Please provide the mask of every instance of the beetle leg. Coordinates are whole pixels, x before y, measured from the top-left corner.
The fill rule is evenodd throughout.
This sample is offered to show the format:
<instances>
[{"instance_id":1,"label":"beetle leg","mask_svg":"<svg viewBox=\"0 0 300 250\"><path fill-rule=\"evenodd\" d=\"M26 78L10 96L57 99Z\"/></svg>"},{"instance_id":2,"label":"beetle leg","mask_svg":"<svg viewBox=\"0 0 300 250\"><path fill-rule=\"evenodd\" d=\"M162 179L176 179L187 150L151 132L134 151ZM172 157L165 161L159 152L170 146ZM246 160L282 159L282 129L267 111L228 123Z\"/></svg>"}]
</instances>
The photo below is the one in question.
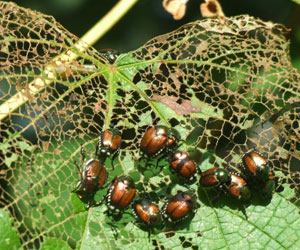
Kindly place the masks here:
<instances>
[{"instance_id":1,"label":"beetle leg","mask_svg":"<svg viewBox=\"0 0 300 250\"><path fill-rule=\"evenodd\" d=\"M244 204L241 204L241 210L242 212L245 216L246 220L248 220L248 217L246 212L246 208Z\"/></svg>"},{"instance_id":2,"label":"beetle leg","mask_svg":"<svg viewBox=\"0 0 300 250\"><path fill-rule=\"evenodd\" d=\"M118 232L117 228L113 223L107 222L107 224L109 224L111 226L115 240L117 240L118 236Z\"/></svg>"},{"instance_id":3,"label":"beetle leg","mask_svg":"<svg viewBox=\"0 0 300 250\"><path fill-rule=\"evenodd\" d=\"M111 160L112 170L114 170L114 161L116 157L117 157L119 153L119 148L113 155Z\"/></svg>"},{"instance_id":4,"label":"beetle leg","mask_svg":"<svg viewBox=\"0 0 300 250\"><path fill-rule=\"evenodd\" d=\"M159 163L165 156L164 152L163 154L160 155L157 159L156 166L155 167L157 168ZM164 166L161 166L160 169L161 172Z\"/></svg>"},{"instance_id":5,"label":"beetle leg","mask_svg":"<svg viewBox=\"0 0 300 250\"><path fill-rule=\"evenodd\" d=\"M77 169L80 174L81 171L79 166L76 160L74 160L74 163L77 168Z\"/></svg>"},{"instance_id":6,"label":"beetle leg","mask_svg":"<svg viewBox=\"0 0 300 250\"><path fill-rule=\"evenodd\" d=\"M148 229L148 237L149 243L151 240L151 235L152 231L150 226Z\"/></svg>"},{"instance_id":7,"label":"beetle leg","mask_svg":"<svg viewBox=\"0 0 300 250\"><path fill-rule=\"evenodd\" d=\"M94 203L94 205L95 207L100 206L102 205L105 200L106 200L107 196L106 195L102 198L103 199L98 202Z\"/></svg>"},{"instance_id":8,"label":"beetle leg","mask_svg":"<svg viewBox=\"0 0 300 250\"><path fill-rule=\"evenodd\" d=\"M94 207L95 205L95 207L100 206L102 205L105 200L105 198L102 199L102 200L97 203L95 203Z\"/></svg>"},{"instance_id":9,"label":"beetle leg","mask_svg":"<svg viewBox=\"0 0 300 250\"><path fill-rule=\"evenodd\" d=\"M190 191L192 191L190 187L189 183L186 182L186 180L182 180L185 181L181 184Z\"/></svg>"},{"instance_id":10,"label":"beetle leg","mask_svg":"<svg viewBox=\"0 0 300 250\"><path fill-rule=\"evenodd\" d=\"M147 157L143 159L145 159L145 165L143 166L147 167L149 160L149 158ZM141 158L141 160L142 160L142 159ZM139 159L139 161L140 161L140 160Z\"/></svg>"},{"instance_id":11,"label":"beetle leg","mask_svg":"<svg viewBox=\"0 0 300 250\"><path fill-rule=\"evenodd\" d=\"M95 201L93 200L89 200L87 206L84 208L87 210L95 204Z\"/></svg>"},{"instance_id":12,"label":"beetle leg","mask_svg":"<svg viewBox=\"0 0 300 250\"><path fill-rule=\"evenodd\" d=\"M83 178L82 173L80 167L76 161L75 159L74 162L74 163L77 168L78 172L80 176L80 182L82 182Z\"/></svg>"},{"instance_id":13,"label":"beetle leg","mask_svg":"<svg viewBox=\"0 0 300 250\"><path fill-rule=\"evenodd\" d=\"M124 211L123 214L127 214L131 216L135 219L136 219L136 216L132 213Z\"/></svg>"},{"instance_id":14,"label":"beetle leg","mask_svg":"<svg viewBox=\"0 0 300 250\"><path fill-rule=\"evenodd\" d=\"M119 221L122 217L123 213L120 211L122 210L120 210L116 217L116 219L114 217L112 218L116 220L115 221Z\"/></svg>"},{"instance_id":15,"label":"beetle leg","mask_svg":"<svg viewBox=\"0 0 300 250\"><path fill-rule=\"evenodd\" d=\"M212 208L213 207L214 207L217 201L221 194L221 191L225 192L224 191L224 190L222 187L219 191L217 188L213 188L209 190L207 190L203 189L204 193L205 192L208 202Z\"/></svg>"},{"instance_id":16,"label":"beetle leg","mask_svg":"<svg viewBox=\"0 0 300 250\"><path fill-rule=\"evenodd\" d=\"M83 146L81 143L81 150L82 164L84 162L85 156L85 151Z\"/></svg>"},{"instance_id":17,"label":"beetle leg","mask_svg":"<svg viewBox=\"0 0 300 250\"><path fill-rule=\"evenodd\" d=\"M97 141L95 153L95 158L97 158L99 147L99 146L101 142L101 134L100 137L98 141Z\"/></svg>"},{"instance_id":18,"label":"beetle leg","mask_svg":"<svg viewBox=\"0 0 300 250\"><path fill-rule=\"evenodd\" d=\"M112 184L108 183L107 184L106 182L108 178L108 173L107 171L104 183L106 183L106 184L107 185L103 185L101 189L105 189L106 188L110 185Z\"/></svg>"},{"instance_id":19,"label":"beetle leg","mask_svg":"<svg viewBox=\"0 0 300 250\"><path fill-rule=\"evenodd\" d=\"M122 211L120 210L119 209L118 214L113 213L116 211L111 211L111 212L110 214L108 209L108 215L112 217L112 221L115 222L121 221L120 220L122 217Z\"/></svg>"},{"instance_id":20,"label":"beetle leg","mask_svg":"<svg viewBox=\"0 0 300 250\"><path fill-rule=\"evenodd\" d=\"M201 175L202 172L200 167L199 164L196 164L199 176L200 175Z\"/></svg>"},{"instance_id":21,"label":"beetle leg","mask_svg":"<svg viewBox=\"0 0 300 250\"><path fill-rule=\"evenodd\" d=\"M162 217L163 219L161 223L160 228L161 230L166 227L167 221L165 213L164 216L162 212Z\"/></svg>"},{"instance_id":22,"label":"beetle leg","mask_svg":"<svg viewBox=\"0 0 300 250\"><path fill-rule=\"evenodd\" d=\"M80 189L81 183L83 182L79 181L76 186L71 192L73 193L79 191Z\"/></svg>"}]
</instances>

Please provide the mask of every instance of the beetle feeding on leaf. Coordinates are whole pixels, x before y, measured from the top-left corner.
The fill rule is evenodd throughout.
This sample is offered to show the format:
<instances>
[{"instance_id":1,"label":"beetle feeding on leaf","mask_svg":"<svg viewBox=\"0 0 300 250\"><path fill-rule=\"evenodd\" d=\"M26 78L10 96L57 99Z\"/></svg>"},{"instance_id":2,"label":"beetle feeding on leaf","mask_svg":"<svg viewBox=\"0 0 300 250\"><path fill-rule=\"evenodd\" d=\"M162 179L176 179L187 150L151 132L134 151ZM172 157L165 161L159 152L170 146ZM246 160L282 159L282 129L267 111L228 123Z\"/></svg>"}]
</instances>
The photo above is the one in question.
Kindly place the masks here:
<instances>
[{"instance_id":1,"label":"beetle feeding on leaf","mask_svg":"<svg viewBox=\"0 0 300 250\"><path fill-rule=\"evenodd\" d=\"M96 146L96 150L95 155L99 157L100 160L104 162L105 161L107 157L112 157L111 160L112 168L114 171L114 160L117 156L120 150L122 139L121 135L119 131L115 129L106 129L106 130L102 132Z\"/></svg>"},{"instance_id":2,"label":"beetle feeding on leaf","mask_svg":"<svg viewBox=\"0 0 300 250\"><path fill-rule=\"evenodd\" d=\"M140 149L143 155L144 155L148 158L153 158L163 153L167 153L171 150L177 147L178 143L180 139L180 135L178 131L176 129L167 127L162 125L156 125L158 126L151 127L146 131L142 138L140 145Z\"/></svg>"},{"instance_id":3,"label":"beetle feeding on leaf","mask_svg":"<svg viewBox=\"0 0 300 250\"><path fill-rule=\"evenodd\" d=\"M107 192L107 193L103 199L94 206L101 206L105 200L110 211L113 213L117 212L119 216L123 211L127 209L134 199L136 192L135 185L133 180L130 176L122 175L123 176L116 177L113 179Z\"/></svg>"},{"instance_id":4,"label":"beetle feeding on leaf","mask_svg":"<svg viewBox=\"0 0 300 250\"><path fill-rule=\"evenodd\" d=\"M87 209L95 204L94 197L96 192L100 189L104 188L104 184L105 184L108 177L108 173L106 168L102 162L98 160L92 158L87 161L84 164L82 172L76 161L75 160L75 164L77 168L80 175L80 180L75 188L72 192L76 193L80 199L85 201L89 204L86 207ZM85 157L85 153L83 147L81 147L82 162L84 162Z\"/></svg>"},{"instance_id":5,"label":"beetle feeding on leaf","mask_svg":"<svg viewBox=\"0 0 300 250\"><path fill-rule=\"evenodd\" d=\"M176 224L190 217L194 213L196 202L196 197L193 193L179 191L166 202L161 209L154 203L146 199L142 199L134 200L138 191L132 178L127 175L115 176L111 182L106 194L99 202L95 202L94 197L96 192L100 189L104 188L108 175L108 173L104 163L107 158L111 157L112 167L114 171L114 166L113 162L120 150L122 139L120 132L115 129L106 129L101 134L96 146L95 159L92 158L84 163L84 169L80 173L80 180L73 192L77 194L80 199L87 200L87 208L94 206L100 206L106 201L108 215L113 215L113 220L120 217L131 205L137 222L147 227L150 240L151 231L159 225L163 226L168 222L172 224ZM188 182L196 180L200 175L199 186L205 189L215 189L244 203L249 201L251 197L251 187L259 189L265 197L271 198L275 185L274 176L274 172L265 159L259 153L252 151L243 155L240 172L234 172L228 169L220 168L216 166L202 172L199 166L202 157L202 153L198 149L188 150L180 150L180 134L176 129L161 125L156 125L147 129L143 135L140 144L140 152L149 160L158 156L167 157L169 165L171 171L175 173L180 179ZM82 147L82 161L84 161L85 155ZM189 188L185 182L185 187ZM78 169L80 167L75 163Z\"/></svg>"}]
</instances>

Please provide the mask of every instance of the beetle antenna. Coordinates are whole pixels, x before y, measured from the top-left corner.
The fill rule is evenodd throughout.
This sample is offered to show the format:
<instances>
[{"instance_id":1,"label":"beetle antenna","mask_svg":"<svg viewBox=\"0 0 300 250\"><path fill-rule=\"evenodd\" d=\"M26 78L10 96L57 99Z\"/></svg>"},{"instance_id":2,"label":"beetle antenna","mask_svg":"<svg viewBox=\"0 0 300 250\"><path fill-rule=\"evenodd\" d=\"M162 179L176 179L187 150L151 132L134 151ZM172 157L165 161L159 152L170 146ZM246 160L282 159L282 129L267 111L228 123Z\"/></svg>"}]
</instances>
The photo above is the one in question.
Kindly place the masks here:
<instances>
[{"instance_id":1,"label":"beetle antenna","mask_svg":"<svg viewBox=\"0 0 300 250\"><path fill-rule=\"evenodd\" d=\"M80 167L77 162L78 161L74 160L74 163L77 168L78 172L80 176L81 182L83 179L82 173Z\"/></svg>"},{"instance_id":2,"label":"beetle antenna","mask_svg":"<svg viewBox=\"0 0 300 250\"><path fill-rule=\"evenodd\" d=\"M81 171L79 166L76 160L74 160L74 163L77 168L77 169L80 174Z\"/></svg>"}]
</instances>

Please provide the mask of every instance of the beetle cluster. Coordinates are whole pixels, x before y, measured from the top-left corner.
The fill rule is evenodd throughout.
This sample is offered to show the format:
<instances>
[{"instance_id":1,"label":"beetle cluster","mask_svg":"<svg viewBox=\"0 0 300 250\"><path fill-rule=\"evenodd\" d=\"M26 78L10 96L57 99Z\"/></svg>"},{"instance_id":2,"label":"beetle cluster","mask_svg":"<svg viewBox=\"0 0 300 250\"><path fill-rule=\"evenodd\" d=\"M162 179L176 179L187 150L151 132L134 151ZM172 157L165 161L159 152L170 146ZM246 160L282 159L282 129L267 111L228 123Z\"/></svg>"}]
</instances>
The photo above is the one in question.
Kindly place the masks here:
<instances>
[{"instance_id":1,"label":"beetle cluster","mask_svg":"<svg viewBox=\"0 0 300 250\"><path fill-rule=\"evenodd\" d=\"M137 220L148 226L150 236L152 228L167 222L176 223L190 217L193 213L196 203L196 197L194 193L190 191L185 192L179 191L165 202L161 209L153 202L148 199L140 199L134 200L137 192L133 179L129 176L124 175L115 177L112 180L105 196L101 201L95 202L94 198L95 194L99 189L103 189L109 173L104 165L106 158L111 158L113 170L114 168L114 160L120 149L122 139L120 134L117 130L111 129L107 129L101 135L97 143L95 153L95 159L91 159L85 162L82 172L80 172L80 180L74 191L80 199L84 200L88 203L87 208L94 206L101 206L105 201L110 213L120 215L132 204L132 209ZM140 151L147 159L151 159L155 157L167 157L171 171L173 172L186 182L195 180L197 176L200 176L199 185L203 188L216 188L242 201L246 201L250 199L251 195L250 187L255 187L262 191L265 197L271 197L275 186L274 177L274 173L263 156L254 151L245 154L242 158L242 164L240 173L235 173L223 168L215 167L202 172L199 167L199 159L189 152L179 150L180 135L176 129L160 125L148 128L141 140L140 147ZM81 150L83 161L85 157L83 149Z\"/></svg>"},{"instance_id":2,"label":"beetle cluster","mask_svg":"<svg viewBox=\"0 0 300 250\"><path fill-rule=\"evenodd\" d=\"M191 192L186 192L178 191L177 194L169 198L164 204L161 209L153 202L147 199L139 199L134 201L137 192L133 179L129 176L124 175L116 177L112 180L105 196L101 201L95 202L94 197L97 191L104 188L109 173L104 165L105 160L110 157L112 162L112 168L114 169L113 162L120 149L121 141L121 135L117 130L107 129L101 135L97 143L95 153L95 157L85 162L82 172L76 162L75 163L80 173L80 180L74 190L78 197L87 203L86 209L92 206L99 206L106 202L108 208L111 213L119 215L132 205L134 215L138 221L143 223L148 226L150 234L151 228L163 224L167 221L174 223L184 220L192 214L195 206L195 195ZM187 152L181 151L175 151L180 137L178 131L161 125L147 129L141 141L140 148L143 155L150 158L160 155L168 155L171 169L180 176L185 179L190 180L196 178L197 169L197 165ZM81 151L83 162L85 158L83 147Z\"/></svg>"}]
</instances>

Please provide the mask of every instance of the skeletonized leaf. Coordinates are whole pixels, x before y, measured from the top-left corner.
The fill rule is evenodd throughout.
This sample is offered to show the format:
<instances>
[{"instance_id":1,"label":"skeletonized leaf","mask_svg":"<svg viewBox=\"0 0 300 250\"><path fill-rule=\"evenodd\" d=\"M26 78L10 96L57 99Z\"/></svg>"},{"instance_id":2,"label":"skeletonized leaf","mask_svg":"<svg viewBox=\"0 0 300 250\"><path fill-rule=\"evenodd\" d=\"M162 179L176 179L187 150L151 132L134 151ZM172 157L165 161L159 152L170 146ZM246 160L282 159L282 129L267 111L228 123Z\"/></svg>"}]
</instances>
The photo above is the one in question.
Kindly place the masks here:
<instances>
[{"instance_id":1,"label":"skeletonized leaf","mask_svg":"<svg viewBox=\"0 0 300 250\"><path fill-rule=\"evenodd\" d=\"M205 249L296 249L299 244L299 173L300 95L299 74L290 63L289 44L285 37L287 30L282 25L265 22L245 15L228 18L225 25L221 25L218 20L211 19L189 23L170 33L154 38L137 50L121 55L112 65L99 53L91 48L83 52L77 48L78 39L63 28L51 17L19 7L11 3L1 2L0 30L1 110L4 114L1 121L0 171L0 205L10 212L21 241L22 247L26 249L52 246L88 249L94 249L100 246L113 249L126 247L144 249L155 248L162 249L199 247ZM253 199L245 207L238 201L223 195L216 197L198 187L198 181L191 185L197 196L198 207L190 221L159 230L155 229L149 243L147 228L131 222L135 220L125 213L117 223L105 214L106 206L92 208L86 213L83 203L72 192L78 181L78 175L74 160L80 162L80 151L82 143L88 158L94 157L95 145L102 130L111 126L121 131L124 140L115 170L111 171L111 162L109 158L104 162L109 171L109 182L115 175L128 174L134 178L138 191L148 193L161 207L167 197L183 187L177 177L168 170L168 163L164 160L158 163L162 168L155 168L156 162L140 159L139 146L140 140L146 128L156 124L174 126L180 133L183 141L181 149L198 148L203 154L200 168L204 170L216 165L239 170L242 154L254 147L266 157L274 169L278 183L276 192L271 201L263 200L258 192L253 191ZM11 110L3 111L12 100L22 101ZM96 193L96 200L100 200L106 192L106 188ZM70 51L76 56L69 57Z\"/></svg>"}]
</instances>

